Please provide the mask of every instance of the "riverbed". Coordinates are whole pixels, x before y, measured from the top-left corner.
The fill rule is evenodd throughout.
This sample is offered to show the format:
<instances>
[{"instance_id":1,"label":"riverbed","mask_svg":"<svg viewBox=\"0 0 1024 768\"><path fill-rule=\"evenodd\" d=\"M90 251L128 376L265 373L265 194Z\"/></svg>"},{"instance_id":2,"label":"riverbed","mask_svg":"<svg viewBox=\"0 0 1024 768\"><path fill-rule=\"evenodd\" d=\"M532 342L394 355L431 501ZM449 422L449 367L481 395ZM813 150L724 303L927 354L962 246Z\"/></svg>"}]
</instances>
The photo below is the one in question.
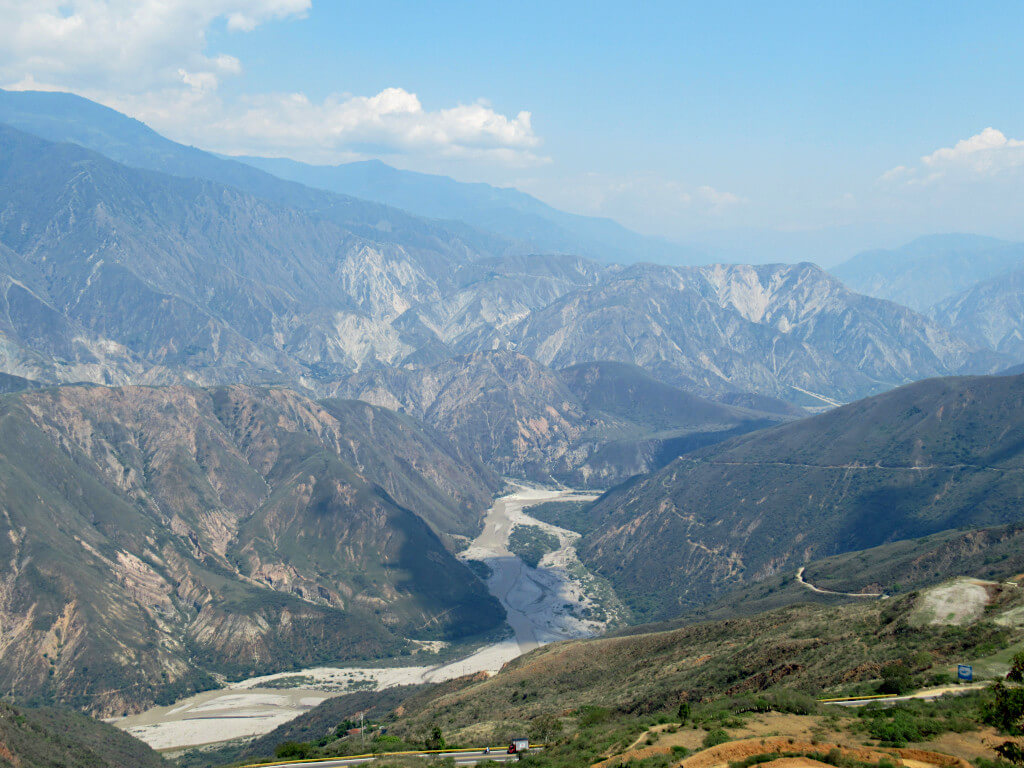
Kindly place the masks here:
<instances>
[{"instance_id":1,"label":"riverbed","mask_svg":"<svg viewBox=\"0 0 1024 768\"><path fill-rule=\"evenodd\" d=\"M495 673L507 662L541 645L560 640L592 636L603 632L615 615L614 602L577 560L574 546L579 534L533 519L523 511L526 507L550 501L589 500L595 495L564 489L545 489L516 484L514 491L497 499L485 516L484 529L459 558L484 562L490 569L487 588L505 606L511 631L509 638L480 648L455 661L438 664L414 664L398 667L318 667L251 678L113 722L157 749L168 750L223 742L264 734L331 697L357 690L379 690L401 685L443 681L479 672ZM509 535L516 524L536 525L559 537L560 549L544 556L537 568L530 568L507 549Z\"/></svg>"}]
</instances>

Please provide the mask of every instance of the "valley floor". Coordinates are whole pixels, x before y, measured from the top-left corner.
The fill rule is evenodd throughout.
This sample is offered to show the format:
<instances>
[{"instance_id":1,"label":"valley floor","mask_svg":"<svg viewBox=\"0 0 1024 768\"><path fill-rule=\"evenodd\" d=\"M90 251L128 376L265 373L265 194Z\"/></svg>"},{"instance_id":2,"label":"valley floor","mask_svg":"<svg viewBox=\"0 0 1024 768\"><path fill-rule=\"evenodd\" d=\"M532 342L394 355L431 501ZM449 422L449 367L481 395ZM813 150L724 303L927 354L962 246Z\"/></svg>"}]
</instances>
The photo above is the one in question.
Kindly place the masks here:
<instances>
[{"instance_id":1,"label":"valley floor","mask_svg":"<svg viewBox=\"0 0 1024 768\"><path fill-rule=\"evenodd\" d=\"M266 733L331 697L358 690L379 690L401 685L441 682L477 672L496 673L505 663L538 646L559 640L592 636L601 633L616 616L617 601L581 565L573 548L579 534L530 518L523 510L531 505L547 502L594 498L572 490L558 490L515 485L515 491L496 500L487 513L483 531L459 557L486 563L489 569L488 588L504 605L512 631L510 638L486 646L458 660L444 664L379 667L321 667L285 672L252 678L113 722L157 749L168 750L241 739ZM537 568L531 568L508 550L508 537L516 524L536 525L557 536L561 547L545 556ZM594 615L608 616L604 619L589 618Z\"/></svg>"}]
</instances>

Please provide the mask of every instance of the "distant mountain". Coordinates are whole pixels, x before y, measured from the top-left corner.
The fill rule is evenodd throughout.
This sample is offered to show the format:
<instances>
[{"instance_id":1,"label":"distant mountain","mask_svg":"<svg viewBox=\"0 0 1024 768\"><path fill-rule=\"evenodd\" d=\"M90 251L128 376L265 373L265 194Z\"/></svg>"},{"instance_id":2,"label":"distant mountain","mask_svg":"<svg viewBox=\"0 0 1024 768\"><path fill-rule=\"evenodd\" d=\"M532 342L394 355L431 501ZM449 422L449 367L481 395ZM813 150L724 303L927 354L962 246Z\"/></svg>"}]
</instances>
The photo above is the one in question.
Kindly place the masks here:
<instances>
[{"instance_id":1,"label":"distant mountain","mask_svg":"<svg viewBox=\"0 0 1024 768\"><path fill-rule=\"evenodd\" d=\"M633 232L610 219L581 216L560 211L527 194L512 188L501 188L482 183L462 183L446 177L396 169L376 159L330 166L315 166L283 158L236 157L236 159L279 177L303 184L389 205L429 218L464 222L477 229L498 234L516 243L529 252L573 254L608 262L652 261L679 264L704 263L710 260L706 251Z\"/></svg>"},{"instance_id":2,"label":"distant mountain","mask_svg":"<svg viewBox=\"0 0 1024 768\"><path fill-rule=\"evenodd\" d=\"M591 363L557 373L518 353L495 350L453 358L428 366L379 369L351 377L341 392L345 395L411 413L448 437L465 458L478 457L499 472L546 482L554 480L587 487L606 487L639 473L651 471L685 451L779 422L782 416L716 403L655 380L635 366L612 363Z\"/></svg>"},{"instance_id":3,"label":"distant mountain","mask_svg":"<svg viewBox=\"0 0 1024 768\"><path fill-rule=\"evenodd\" d=\"M1003 358L974 347L924 317L896 304L855 294L813 264L792 265L718 265L684 268L636 264L596 284L573 292L530 314L511 334L519 350L548 365L562 367L593 360L628 362L642 367L660 379L714 397L736 392L754 392L817 407L855 399L924 377L960 372L988 372L998 369Z\"/></svg>"},{"instance_id":4,"label":"distant mountain","mask_svg":"<svg viewBox=\"0 0 1024 768\"><path fill-rule=\"evenodd\" d=\"M423 236L409 239L394 230L370 240L317 215L271 203L218 184L128 168L74 145L52 143L0 126L0 286L0 359L4 373L42 382L92 381L98 383L288 383L322 392L362 367L437 360L472 349L508 346L508 329L530 312L570 290L599 281L610 269L573 257L494 257Z\"/></svg>"},{"instance_id":5,"label":"distant mountain","mask_svg":"<svg viewBox=\"0 0 1024 768\"><path fill-rule=\"evenodd\" d=\"M189 178L202 178L237 188L255 196L324 216L368 238L381 231L420 234L445 240L461 239L475 249L497 255L542 252L578 255L606 261L654 260L675 263L700 263L708 259L697 249L638 234L609 219L580 216L559 211L522 192L480 184L461 183L445 177L398 170L376 160L335 166L312 166L284 159L219 156L169 141L140 122L84 98L66 93L0 91L0 122L51 141L77 143L127 165ZM448 221L428 224L417 216Z\"/></svg>"},{"instance_id":6,"label":"distant mountain","mask_svg":"<svg viewBox=\"0 0 1024 768\"><path fill-rule=\"evenodd\" d=\"M971 377L927 380L800 421L743 436L682 457L653 474L609 492L589 512L597 527L578 546L583 560L611 581L618 592L640 615L667 617L708 602L725 589L796 569L808 561L959 527L993 525L1021 521L1024 491L1024 377Z\"/></svg>"},{"instance_id":7,"label":"distant mountain","mask_svg":"<svg viewBox=\"0 0 1024 768\"><path fill-rule=\"evenodd\" d=\"M212 674L246 675L329 661L360 660L398 654L410 638L464 638L500 628L504 612L479 580L445 547L442 538L476 535L499 480L477 462L456 457L449 443L408 417L362 403L309 400L285 389L236 388L64 387L4 396L0 401L0 554L8 565L0 601L0 622L7 630L0 652L0 689L24 699L66 703L104 714L132 711L214 685Z\"/></svg>"},{"instance_id":8,"label":"distant mountain","mask_svg":"<svg viewBox=\"0 0 1024 768\"><path fill-rule=\"evenodd\" d=\"M477 231L464 224L457 225L458 234L438 223L419 218L399 209L286 181L242 163L171 141L140 122L87 99L67 93L0 90L0 123L55 143L75 143L129 167L154 171L183 178L212 181L278 205L296 209L331 222L368 240L402 241L416 248L461 254L467 251L498 255L508 252L512 247L510 242L493 234Z\"/></svg>"},{"instance_id":9,"label":"distant mountain","mask_svg":"<svg viewBox=\"0 0 1024 768\"><path fill-rule=\"evenodd\" d=\"M897 302L921 312L928 310L935 304L964 291L984 280L1024 266L1024 243L1014 243L976 235L951 234L921 237L898 249L867 251L829 270L848 287L856 292Z\"/></svg>"},{"instance_id":10,"label":"distant mountain","mask_svg":"<svg viewBox=\"0 0 1024 768\"><path fill-rule=\"evenodd\" d=\"M928 313L937 322L951 328L962 337L977 345L987 347L1002 353L1012 360L1024 362L1024 268L980 282L963 292L939 302Z\"/></svg>"}]
</instances>

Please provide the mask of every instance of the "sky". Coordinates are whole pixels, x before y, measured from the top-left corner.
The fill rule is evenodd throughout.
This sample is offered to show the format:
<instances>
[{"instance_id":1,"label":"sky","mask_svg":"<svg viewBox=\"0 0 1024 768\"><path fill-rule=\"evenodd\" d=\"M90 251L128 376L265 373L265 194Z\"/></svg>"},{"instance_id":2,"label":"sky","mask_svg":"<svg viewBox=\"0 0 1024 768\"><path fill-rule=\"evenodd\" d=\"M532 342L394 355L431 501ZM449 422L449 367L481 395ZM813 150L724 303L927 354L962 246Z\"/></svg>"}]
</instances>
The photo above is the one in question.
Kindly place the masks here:
<instances>
[{"instance_id":1,"label":"sky","mask_svg":"<svg viewBox=\"0 0 1024 768\"><path fill-rule=\"evenodd\" d=\"M570 2L352 2L312 0L0 0L0 88L69 90L126 112L173 139L223 153L280 156L321 164L377 157L394 166L522 189L563 210L613 218L643 233L740 249L821 250L823 262L864 247L894 245L918 235L957 230L1024 240L1024 4L1017 2Z\"/></svg>"}]
</instances>

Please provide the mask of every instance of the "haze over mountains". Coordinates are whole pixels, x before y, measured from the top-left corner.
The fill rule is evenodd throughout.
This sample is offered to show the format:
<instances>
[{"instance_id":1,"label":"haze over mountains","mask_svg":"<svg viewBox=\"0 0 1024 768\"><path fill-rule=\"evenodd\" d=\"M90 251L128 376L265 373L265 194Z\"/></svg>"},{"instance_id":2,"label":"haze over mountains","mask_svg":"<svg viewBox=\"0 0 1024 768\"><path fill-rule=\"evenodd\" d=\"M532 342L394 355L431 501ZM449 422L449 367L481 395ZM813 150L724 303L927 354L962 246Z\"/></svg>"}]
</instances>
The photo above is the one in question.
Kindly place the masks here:
<instances>
[{"instance_id":1,"label":"haze over mountains","mask_svg":"<svg viewBox=\"0 0 1024 768\"><path fill-rule=\"evenodd\" d=\"M318 168L249 157L245 163L176 144L114 111L66 94L0 93L0 392L0 506L6 523L0 553L12 566L0 602L3 625L19 627L0 647L0 690L108 713L139 708L212 684L213 677L400 654L415 640L490 637L504 625L501 606L454 553L480 532L483 513L508 478L610 490L591 510L579 553L643 617L666 617L706 603L727 589L791 571L806 561L944 530L1016 521L1022 493L1019 462L1020 379L984 377L1024 361L1019 245L966 237L928 238L893 254L864 254L830 274L813 264L653 264L682 255L609 222L566 215L518 192L401 172L376 164Z\"/></svg>"}]
</instances>

